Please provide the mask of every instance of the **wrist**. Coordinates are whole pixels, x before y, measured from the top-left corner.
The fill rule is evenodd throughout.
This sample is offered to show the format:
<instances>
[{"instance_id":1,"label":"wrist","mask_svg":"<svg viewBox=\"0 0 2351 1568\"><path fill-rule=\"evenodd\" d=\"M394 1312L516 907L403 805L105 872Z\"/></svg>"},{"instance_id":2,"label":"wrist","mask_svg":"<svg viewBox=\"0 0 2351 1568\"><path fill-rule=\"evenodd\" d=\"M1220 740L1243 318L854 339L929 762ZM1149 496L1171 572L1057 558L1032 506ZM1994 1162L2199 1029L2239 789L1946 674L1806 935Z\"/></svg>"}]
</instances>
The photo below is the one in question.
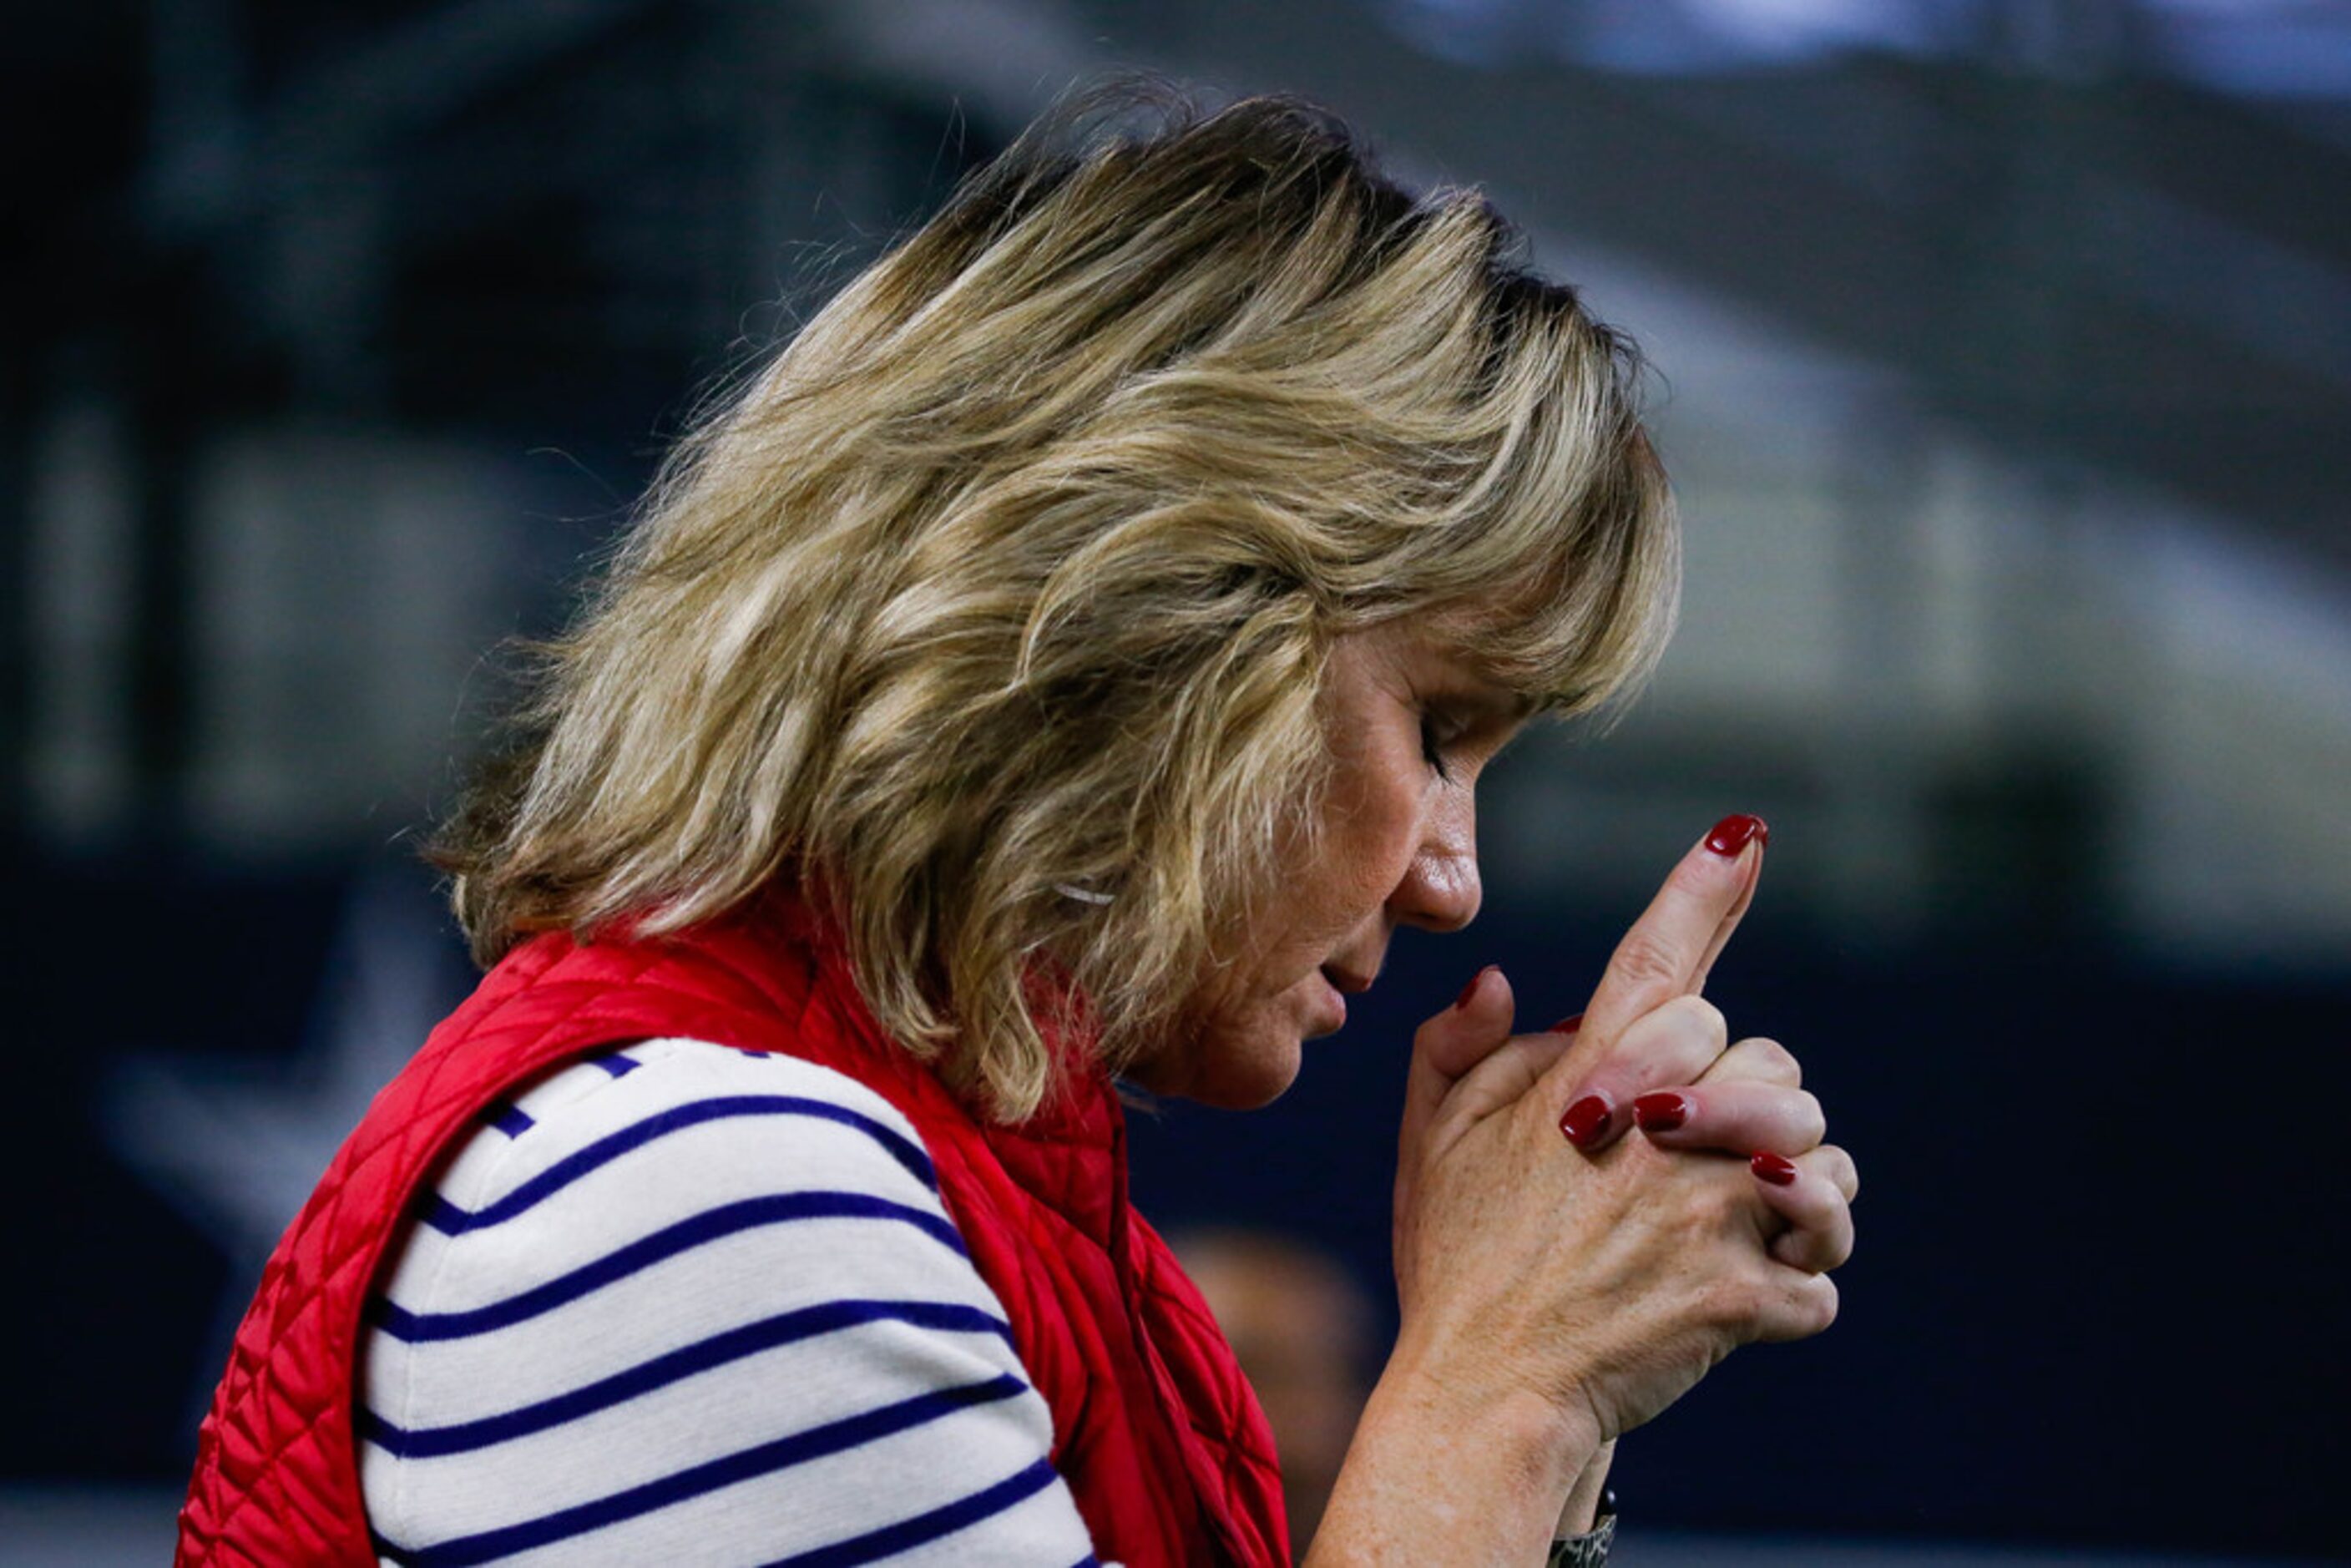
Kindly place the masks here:
<instances>
[{"instance_id":1,"label":"wrist","mask_svg":"<svg viewBox=\"0 0 2351 1568\"><path fill-rule=\"evenodd\" d=\"M1563 1488L1583 1473L1604 1446L1594 1421L1580 1402L1564 1406L1518 1379L1502 1376L1482 1377L1461 1369L1414 1364L1388 1368L1371 1396L1421 1419L1489 1435L1488 1452L1496 1452L1498 1442L1530 1471L1528 1479L1556 1479Z\"/></svg>"},{"instance_id":2,"label":"wrist","mask_svg":"<svg viewBox=\"0 0 2351 1568\"><path fill-rule=\"evenodd\" d=\"M1530 1377L1526 1365L1508 1356L1461 1354L1458 1350L1431 1349L1427 1340L1408 1333L1401 1337L1373 1393L1374 1402L1386 1396L1400 1408L1437 1421L1459 1421L1465 1432L1480 1434L1506 1428L1509 1445L1526 1469L1527 1481L1557 1484L1561 1496L1599 1459L1604 1470L1614 1442L1601 1428L1597 1413L1573 1383L1555 1377Z\"/></svg>"},{"instance_id":3,"label":"wrist","mask_svg":"<svg viewBox=\"0 0 2351 1568\"><path fill-rule=\"evenodd\" d=\"M1409 1496L1412 1513L1433 1531L1421 1548L1439 1555L1396 1560L1489 1562L1536 1556L1551 1540L1578 1483L1603 1451L1594 1423L1580 1406L1564 1408L1519 1382L1480 1375L1475 1367L1434 1365L1399 1357L1384 1373L1367 1402L1340 1485L1381 1511Z\"/></svg>"},{"instance_id":4,"label":"wrist","mask_svg":"<svg viewBox=\"0 0 2351 1568\"><path fill-rule=\"evenodd\" d=\"M1601 1445L1573 1486L1555 1528L1555 1536L1566 1538L1585 1534L1596 1528L1602 1516L1614 1511L1605 1501L1611 1495L1606 1483L1616 1442L1612 1439Z\"/></svg>"}]
</instances>

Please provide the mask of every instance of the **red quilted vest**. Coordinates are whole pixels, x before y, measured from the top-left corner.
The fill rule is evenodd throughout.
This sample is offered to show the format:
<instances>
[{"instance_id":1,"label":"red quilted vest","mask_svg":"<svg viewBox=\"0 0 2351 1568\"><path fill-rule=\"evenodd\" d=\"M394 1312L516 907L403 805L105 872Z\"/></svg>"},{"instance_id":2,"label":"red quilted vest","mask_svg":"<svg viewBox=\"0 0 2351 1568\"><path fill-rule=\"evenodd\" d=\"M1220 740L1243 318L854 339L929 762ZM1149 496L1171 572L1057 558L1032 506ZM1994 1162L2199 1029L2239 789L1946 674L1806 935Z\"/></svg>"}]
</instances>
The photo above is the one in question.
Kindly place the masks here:
<instances>
[{"instance_id":1,"label":"red quilted vest","mask_svg":"<svg viewBox=\"0 0 2351 1568\"><path fill-rule=\"evenodd\" d=\"M1123 1113L1107 1081L1087 1074L1040 1115L1009 1129L977 1121L917 1061L885 1039L856 995L836 947L797 910L778 902L671 940L576 945L561 934L537 937L502 961L374 1102L279 1244L242 1324L200 1441L195 1472L181 1518L179 1564L373 1564L353 1438L354 1372L364 1300L403 1215L486 1106L570 1056L627 1040L675 1036L799 1055L858 1078L897 1106L920 1132L975 1264L1006 1309L1022 1362L1053 1415L1053 1462L1068 1481L1102 1560L1129 1565L1288 1563L1287 1535L1272 1442L1258 1405L1211 1316L1156 1233L1127 1204Z\"/></svg>"}]
</instances>

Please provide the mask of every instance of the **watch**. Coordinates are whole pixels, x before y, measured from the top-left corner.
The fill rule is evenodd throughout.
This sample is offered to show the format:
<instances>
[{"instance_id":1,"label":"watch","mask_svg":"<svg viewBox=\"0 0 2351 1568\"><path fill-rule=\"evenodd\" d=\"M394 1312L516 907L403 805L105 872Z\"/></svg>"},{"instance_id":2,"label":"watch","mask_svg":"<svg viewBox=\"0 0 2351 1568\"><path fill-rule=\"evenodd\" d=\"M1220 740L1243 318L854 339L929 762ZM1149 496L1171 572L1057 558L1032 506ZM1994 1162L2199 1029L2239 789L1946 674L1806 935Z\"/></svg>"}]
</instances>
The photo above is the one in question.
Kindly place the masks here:
<instances>
[{"instance_id":1,"label":"watch","mask_svg":"<svg viewBox=\"0 0 2351 1568\"><path fill-rule=\"evenodd\" d=\"M1546 1568L1602 1568L1608 1559L1617 1523L1616 1500L1613 1489L1604 1489L1593 1529L1579 1535L1554 1540L1546 1561Z\"/></svg>"}]
</instances>

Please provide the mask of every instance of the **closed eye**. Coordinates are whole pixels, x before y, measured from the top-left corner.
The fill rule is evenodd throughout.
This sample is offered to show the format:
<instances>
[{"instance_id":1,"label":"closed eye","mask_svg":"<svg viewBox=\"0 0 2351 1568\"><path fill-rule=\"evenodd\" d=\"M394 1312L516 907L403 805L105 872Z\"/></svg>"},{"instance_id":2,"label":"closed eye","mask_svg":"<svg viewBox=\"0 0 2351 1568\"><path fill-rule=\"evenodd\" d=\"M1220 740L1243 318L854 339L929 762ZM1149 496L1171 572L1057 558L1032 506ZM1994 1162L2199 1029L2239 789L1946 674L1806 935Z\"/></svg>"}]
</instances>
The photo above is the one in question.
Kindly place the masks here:
<instances>
[{"instance_id":1,"label":"closed eye","mask_svg":"<svg viewBox=\"0 0 2351 1568\"><path fill-rule=\"evenodd\" d=\"M1446 747L1457 737L1445 733L1434 715L1424 713L1420 722L1421 739L1425 761L1439 779L1449 781L1452 776L1444 755Z\"/></svg>"}]
</instances>

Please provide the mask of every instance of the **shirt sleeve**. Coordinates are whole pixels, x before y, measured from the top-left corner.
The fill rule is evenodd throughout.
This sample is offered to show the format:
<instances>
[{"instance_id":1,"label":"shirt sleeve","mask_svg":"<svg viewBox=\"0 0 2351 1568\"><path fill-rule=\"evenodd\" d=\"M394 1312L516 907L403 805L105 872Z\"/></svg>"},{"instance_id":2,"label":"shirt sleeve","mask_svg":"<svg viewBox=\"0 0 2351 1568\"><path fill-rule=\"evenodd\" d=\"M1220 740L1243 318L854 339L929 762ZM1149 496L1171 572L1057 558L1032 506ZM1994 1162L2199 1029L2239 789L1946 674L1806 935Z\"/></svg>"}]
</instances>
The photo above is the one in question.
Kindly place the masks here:
<instances>
[{"instance_id":1,"label":"shirt sleeve","mask_svg":"<svg viewBox=\"0 0 2351 1568\"><path fill-rule=\"evenodd\" d=\"M1071 1497L1050 1462L1050 1416L1020 1366L1002 1307L975 1269L941 1203L932 1166L911 1124L864 1085L813 1063L685 1040L643 1042L565 1069L484 1117L403 1237L371 1308L360 1369L360 1479L381 1563L420 1565L606 1562L1083 1564L1095 1562Z\"/></svg>"}]
</instances>

